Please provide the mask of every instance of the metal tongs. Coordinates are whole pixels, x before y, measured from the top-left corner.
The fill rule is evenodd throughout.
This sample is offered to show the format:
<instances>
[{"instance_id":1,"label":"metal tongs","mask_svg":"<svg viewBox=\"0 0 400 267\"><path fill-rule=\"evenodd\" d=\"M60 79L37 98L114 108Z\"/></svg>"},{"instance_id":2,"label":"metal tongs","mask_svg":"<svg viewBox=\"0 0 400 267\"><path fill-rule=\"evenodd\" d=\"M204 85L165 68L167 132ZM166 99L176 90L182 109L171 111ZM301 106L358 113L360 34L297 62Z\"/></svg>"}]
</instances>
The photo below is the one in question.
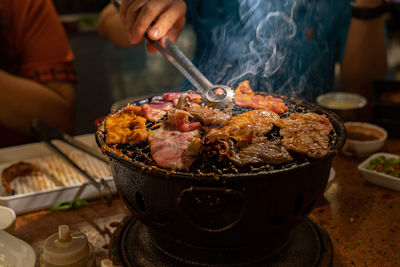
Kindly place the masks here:
<instances>
[{"instance_id":1,"label":"metal tongs","mask_svg":"<svg viewBox=\"0 0 400 267\"><path fill-rule=\"evenodd\" d=\"M105 201L108 206L111 206L112 202L112 192L110 187L106 181L102 178L98 181L94 178L87 172L81 168L73 161L61 150L54 144L53 145L52 140L60 140L100 160L109 164L109 162L106 157L97 153L97 151L81 142L78 141L71 136L65 133L59 129L52 127L39 120L35 119L32 122L32 127L33 133L38 139L42 141L52 150L57 154L68 164L75 169L96 188L99 192L102 201Z\"/></svg>"},{"instance_id":2,"label":"metal tongs","mask_svg":"<svg viewBox=\"0 0 400 267\"><path fill-rule=\"evenodd\" d=\"M229 87L225 85L215 85L210 82L194 65L173 42L166 37L164 37L157 41L151 40L146 33L146 38L152 45L156 47L161 54L186 78L191 82L193 86L201 92L202 102L209 106L216 106L222 108L231 107L234 103L234 91ZM115 7L119 10L122 0L114 0L113 3Z\"/></svg>"}]
</instances>

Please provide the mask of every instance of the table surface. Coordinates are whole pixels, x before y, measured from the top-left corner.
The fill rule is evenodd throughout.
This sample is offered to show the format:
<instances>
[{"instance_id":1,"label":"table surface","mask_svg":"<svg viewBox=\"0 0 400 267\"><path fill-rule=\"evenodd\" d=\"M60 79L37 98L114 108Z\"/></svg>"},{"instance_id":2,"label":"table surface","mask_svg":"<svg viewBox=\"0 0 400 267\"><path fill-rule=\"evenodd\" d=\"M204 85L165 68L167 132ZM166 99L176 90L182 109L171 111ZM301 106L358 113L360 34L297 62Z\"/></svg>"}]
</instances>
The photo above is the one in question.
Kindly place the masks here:
<instances>
[{"instance_id":1,"label":"table surface","mask_svg":"<svg viewBox=\"0 0 400 267\"><path fill-rule=\"evenodd\" d=\"M347 157L339 153L333 160L333 166L336 172L336 176L323 198L312 212L309 217L324 228L329 234L334 248L333 266L400 266L400 192L394 191L373 185L362 178L356 168L365 158ZM95 247L96 262L99 266L102 259L109 258L109 242L113 232L122 220L131 214L116 195L110 208L99 201L91 201L88 206L79 209L66 211L51 211L45 210L18 216L16 222L15 236L28 242L34 249L38 256L44 241L47 237L57 231L58 225L66 224L73 228L81 230L87 235L89 240ZM400 155L400 139L388 139L381 151Z\"/></svg>"}]
</instances>

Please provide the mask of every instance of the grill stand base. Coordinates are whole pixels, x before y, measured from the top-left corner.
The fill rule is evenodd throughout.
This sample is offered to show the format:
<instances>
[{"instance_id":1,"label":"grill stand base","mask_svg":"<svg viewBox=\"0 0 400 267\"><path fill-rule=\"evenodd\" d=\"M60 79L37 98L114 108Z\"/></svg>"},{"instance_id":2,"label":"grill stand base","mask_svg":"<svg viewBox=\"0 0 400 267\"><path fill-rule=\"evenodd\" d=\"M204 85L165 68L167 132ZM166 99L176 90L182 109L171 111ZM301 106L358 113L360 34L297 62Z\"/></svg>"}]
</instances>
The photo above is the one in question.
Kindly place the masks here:
<instances>
[{"instance_id":1,"label":"grill stand base","mask_svg":"<svg viewBox=\"0 0 400 267\"><path fill-rule=\"evenodd\" d=\"M111 241L111 256L114 262L122 264L127 267L142 267L161 266L165 267L194 266L220 267L221 266L288 266L331 266L333 251L331 242L328 233L309 219L306 220L301 224L294 228L288 243L281 249L273 255L266 254L264 258L260 259L258 254L259 252L254 253L254 248L233 249L229 250L222 250L199 248L195 248L190 252L189 248L183 244L177 243L169 247L168 252L164 249L160 248L159 243L165 242L159 239L155 242L149 229L134 217L128 217L121 224L115 232ZM165 248L165 243L161 245Z\"/></svg>"}]
</instances>

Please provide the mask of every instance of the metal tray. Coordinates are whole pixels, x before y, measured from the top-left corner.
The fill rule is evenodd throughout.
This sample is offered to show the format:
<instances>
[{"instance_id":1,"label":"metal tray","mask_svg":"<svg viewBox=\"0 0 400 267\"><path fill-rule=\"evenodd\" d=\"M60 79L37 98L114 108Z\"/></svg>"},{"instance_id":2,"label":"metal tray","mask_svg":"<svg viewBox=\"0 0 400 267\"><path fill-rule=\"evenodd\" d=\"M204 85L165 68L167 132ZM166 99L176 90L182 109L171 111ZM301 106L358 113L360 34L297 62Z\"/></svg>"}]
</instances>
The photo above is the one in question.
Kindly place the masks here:
<instances>
[{"instance_id":1,"label":"metal tray","mask_svg":"<svg viewBox=\"0 0 400 267\"><path fill-rule=\"evenodd\" d=\"M52 180L44 174L35 174L18 178L12 184L16 191L16 195L6 196L2 185L0 182L0 205L6 206L12 208L17 214L21 214L48 208L54 205L58 204L78 198L83 199L94 199L99 197L97 189L87 183L85 179L78 173L64 162L56 155L42 142L0 149L0 173L9 166L20 161L29 162L39 165L40 168L45 168L54 176L62 182L65 186L56 186ZM89 155L66 144L57 140L53 142L67 154L81 167L97 178L104 178L111 188L114 194L116 190L111 174L111 170L107 164ZM88 134L74 137L89 146L96 147L95 138L93 134Z\"/></svg>"}]
</instances>

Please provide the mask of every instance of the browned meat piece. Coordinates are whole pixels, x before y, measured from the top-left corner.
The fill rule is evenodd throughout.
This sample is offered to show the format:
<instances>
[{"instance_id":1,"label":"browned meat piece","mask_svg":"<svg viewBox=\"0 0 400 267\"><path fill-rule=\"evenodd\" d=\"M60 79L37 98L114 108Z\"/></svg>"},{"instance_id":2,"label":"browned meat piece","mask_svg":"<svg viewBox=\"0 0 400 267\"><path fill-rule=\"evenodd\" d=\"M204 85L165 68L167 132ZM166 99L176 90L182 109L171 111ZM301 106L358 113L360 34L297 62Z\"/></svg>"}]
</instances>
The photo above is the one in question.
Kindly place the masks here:
<instances>
[{"instance_id":1,"label":"browned meat piece","mask_svg":"<svg viewBox=\"0 0 400 267\"><path fill-rule=\"evenodd\" d=\"M136 115L137 109L128 107L127 108L113 115L107 117L105 124L106 137L105 141L107 145L120 144L125 144L134 145L140 143L146 139L148 135L148 132L146 128L146 118Z\"/></svg>"},{"instance_id":2,"label":"browned meat piece","mask_svg":"<svg viewBox=\"0 0 400 267\"><path fill-rule=\"evenodd\" d=\"M188 106L187 106L183 108L198 120L202 122L205 126L209 125L214 126L223 126L227 124L230 120L232 116L231 112L224 112L220 110L211 108L203 105L195 104L197 103L193 103Z\"/></svg>"},{"instance_id":3,"label":"browned meat piece","mask_svg":"<svg viewBox=\"0 0 400 267\"><path fill-rule=\"evenodd\" d=\"M191 114L183 110L177 109L173 109L168 111L168 120L167 122L175 126L181 131L185 132L186 131L191 131L197 129L201 127L201 123L199 122L193 122L189 120L192 118Z\"/></svg>"},{"instance_id":4,"label":"browned meat piece","mask_svg":"<svg viewBox=\"0 0 400 267\"><path fill-rule=\"evenodd\" d=\"M248 144L252 143L253 138L258 137L262 137L272 129L276 121L279 120L279 115L272 111L260 110L252 110L233 117L232 118L229 123L220 129L211 129L203 139L204 147L203 151L209 155L214 155L218 153L219 159L232 154L233 144L232 139L236 142L236 146L248 146Z\"/></svg>"},{"instance_id":5,"label":"browned meat piece","mask_svg":"<svg viewBox=\"0 0 400 267\"><path fill-rule=\"evenodd\" d=\"M14 194L14 190L10 187L10 182L17 177L20 177L30 175L34 173L40 173L42 172L40 168L33 164L26 162L19 162L14 164L3 170L2 175L2 182L8 194Z\"/></svg>"},{"instance_id":6,"label":"browned meat piece","mask_svg":"<svg viewBox=\"0 0 400 267\"><path fill-rule=\"evenodd\" d=\"M238 151L233 153L229 158L236 164L240 166L244 166L254 164L281 164L293 161L292 157L279 140L271 141L264 137L256 137L250 145L243 148Z\"/></svg>"},{"instance_id":7,"label":"browned meat piece","mask_svg":"<svg viewBox=\"0 0 400 267\"><path fill-rule=\"evenodd\" d=\"M205 141L214 140L222 136L228 136L238 142L242 142L251 143L253 136L262 136L269 132L273 127L276 121L279 120L279 115L274 112L265 110L253 110L241 114L237 116L232 117L228 124L220 129L212 129L205 137Z\"/></svg>"},{"instance_id":8,"label":"browned meat piece","mask_svg":"<svg viewBox=\"0 0 400 267\"><path fill-rule=\"evenodd\" d=\"M159 128L150 132L149 138L150 148L153 158L160 167L169 168L174 170L179 169L184 169L188 170L190 166L198 157L201 143L200 141L198 129L183 132L178 130L177 128L169 124L164 124Z\"/></svg>"},{"instance_id":9,"label":"browned meat piece","mask_svg":"<svg viewBox=\"0 0 400 267\"><path fill-rule=\"evenodd\" d=\"M322 158L328 153L329 145L329 133L334 129L326 115L321 115L314 113L295 113L286 118L278 120L276 125L280 127L280 134L283 136L282 143L288 151L294 151L298 153L305 154L312 158Z\"/></svg>"}]
</instances>

